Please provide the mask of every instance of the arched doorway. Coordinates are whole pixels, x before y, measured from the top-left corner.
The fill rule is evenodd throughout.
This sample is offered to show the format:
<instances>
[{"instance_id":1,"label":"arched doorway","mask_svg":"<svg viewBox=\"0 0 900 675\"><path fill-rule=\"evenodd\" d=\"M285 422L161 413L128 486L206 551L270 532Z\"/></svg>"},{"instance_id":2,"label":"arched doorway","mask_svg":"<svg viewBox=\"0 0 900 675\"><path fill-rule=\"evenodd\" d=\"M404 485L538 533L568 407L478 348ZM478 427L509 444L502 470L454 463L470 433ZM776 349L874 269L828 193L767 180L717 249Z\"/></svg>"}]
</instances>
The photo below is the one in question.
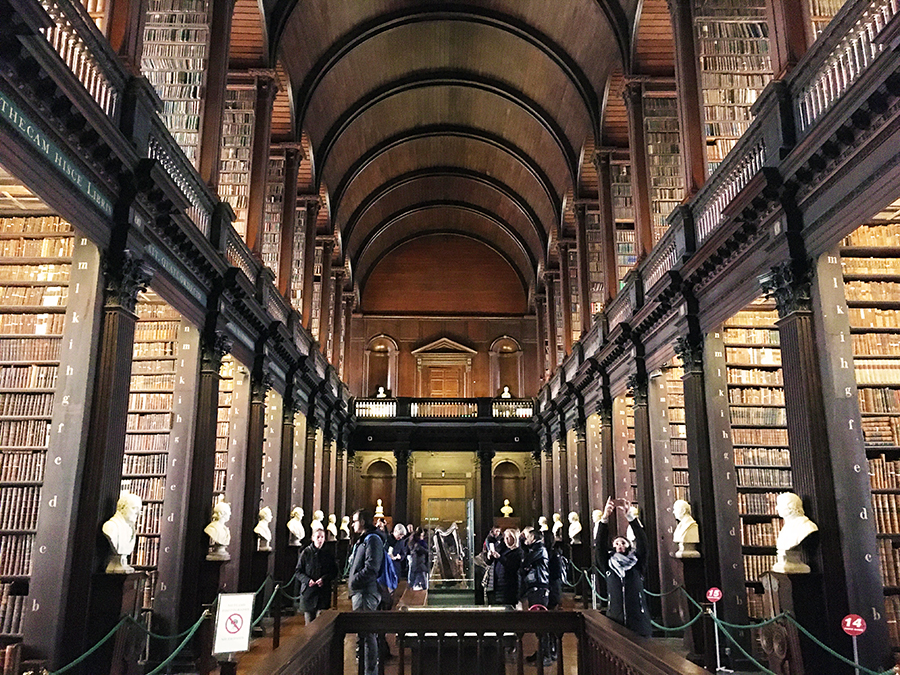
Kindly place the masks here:
<instances>
[{"instance_id":1,"label":"arched doorway","mask_svg":"<svg viewBox=\"0 0 900 675\"><path fill-rule=\"evenodd\" d=\"M524 396L521 390L522 374L522 350L518 341L507 335L495 339L490 348L490 360L491 386L494 396L499 396L506 385L512 396L518 398Z\"/></svg>"}]
</instances>

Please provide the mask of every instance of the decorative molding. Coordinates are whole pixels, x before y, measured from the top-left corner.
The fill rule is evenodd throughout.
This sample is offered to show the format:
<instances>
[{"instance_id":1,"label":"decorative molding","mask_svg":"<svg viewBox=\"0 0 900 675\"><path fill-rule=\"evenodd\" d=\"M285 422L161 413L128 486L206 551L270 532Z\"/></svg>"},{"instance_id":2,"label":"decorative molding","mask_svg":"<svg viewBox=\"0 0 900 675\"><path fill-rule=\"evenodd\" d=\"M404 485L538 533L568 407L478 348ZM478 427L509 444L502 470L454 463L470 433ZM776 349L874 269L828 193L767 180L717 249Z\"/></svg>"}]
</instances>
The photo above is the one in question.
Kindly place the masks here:
<instances>
[{"instance_id":1,"label":"decorative molding","mask_svg":"<svg viewBox=\"0 0 900 675\"><path fill-rule=\"evenodd\" d=\"M759 279L761 287L767 297L774 300L778 309L779 317L783 318L795 312L801 311L806 312L812 311L811 287L812 281L812 261L808 260L793 260L778 264L772 267L770 272Z\"/></svg>"},{"instance_id":2,"label":"decorative molding","mask_svg":"<svg viewBox=\"0 0 900 675\"><path fill-rule=\"evenodd\" d=\"M702 340L689 336L680 336L676 338L675 347L675 354L682 360L685 373L692 372L702 372L703 358L703 344Z\"/></svg>"},{"instance_id":3,"label":"decorative molding","mask_svg":"<svg viewBox=\"0 0 900 675\"><path fill-rule=\"evenodd\" d=\"M202 366L205 371L211 369L217 372L221 366L222 361L225 355L231 352L233 345L231 338L221 331L215 331L214 335L212 340L203 340L201 344L201 352Z\"/></svg>"},{"instance_id":4,"label":"decorative molding","mask_svg":"<svg viewBox=\"0 0 900 675\"><path fill-rule=\"evenodd\" d=\"M152 272L141 259L136 257L130 250L126 249L121 255L116 257L106 254L103 258L103 270L106 282L106 300L107 306L118 306L132 313L135 311L138 294L146 289L152 277Z\"/></svg>"}]
</instances>

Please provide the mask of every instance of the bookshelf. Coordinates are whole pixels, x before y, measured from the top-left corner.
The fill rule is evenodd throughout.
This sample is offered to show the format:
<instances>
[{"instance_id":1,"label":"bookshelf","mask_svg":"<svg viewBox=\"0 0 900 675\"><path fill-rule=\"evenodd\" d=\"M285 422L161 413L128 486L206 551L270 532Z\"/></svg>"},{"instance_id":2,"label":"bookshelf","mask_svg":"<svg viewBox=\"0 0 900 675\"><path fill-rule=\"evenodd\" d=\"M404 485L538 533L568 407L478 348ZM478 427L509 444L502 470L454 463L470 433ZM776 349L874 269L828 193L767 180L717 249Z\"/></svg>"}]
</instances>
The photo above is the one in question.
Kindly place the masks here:
<instances>
[{"instance_id":1,"label":"bookshelf","mask_svg":"<svg viewBox=\"0 0 900 675\"><path fill-rule=\"evenodd\" d=\"M634 406L632 396L625 394L615 398L613 404L613 434L614 438L616 498L627 498L634 504L638 503L639 496L637 486L635 447Z\"/></svg>"},{"instance_id":2,"label":"bookshelf","mask_svg":"<svg viewBox=\"0 0 900 675\"><path fill-rule=\"evenodd\" d=\"M235 363L231 355L226 355L222 360L219 372L220 376L218 400L216 435L216 451L213 494L214 503L226 493L228 458L234 394Z\"/></svg>"},{"instance_id":3,"label":"bookshelf","mask_svg":"<svg viewBox=\"0 0 900 675\"><path fill-rule=\"evenodd\" d=\"M840 252L854 360L858 400L872 492L873 518L878 540L886 616L891 642L895 649L900 647L900 514L900 363L900 218L896 217L897 203L877 216L872 221L861 226L842 241Z\"/></svg>"},{"instance_id":4,"label":"bookshelf","mask_svg":"<svg viewBox=\"0 0 900 675\"><path fill-rule=\"evenodd\" d=\"M778 493L790 491L792 484L791 462L788 441L778 328L774 325L778 317L773 303L759 299L733 316L723 327L723 337L733 458L737 484L737 504L739 513L744 575L747 592L747 607L750 618L763 617L762 592L759 575L771 568L775 561L775 543L781 524L775 510L775 501Z\"/></svg>"},{"instance_id":5,"label":"bookshelf","mask_svg":"<svg viewBox=\"0 0 900 675\"><path fill-rule=\"evenodd\" d=\"M808 0L808 8L812 31L815 39L817 39L828 24L841 8L844 4L844 0Z\"/></svg>"},{"instance_id":6,"label":"bookshelf","mask_svg":"<svg viewBox=\"0 0 900 675\"><path fill-rule=\"evenodd\" d=\"M579 292L578 269L578 255L577 248L571 247L567 252L567 267L569 274L569 296L567 305L571 314L571 319L572 339L573 343L579 340L582 331Z\"/></svg>"},{"instance_id":7,"label":"bookshelf","mask_svg":"<svg viewBox=\"0 0 900 675\"><path fill-rule=\"evenodd\" d=\"M163 102L161 118L190 161L196 166L202 105L202 98L204 94L210 35L209 0L149 0L144 29L141 68Z\"/></svg>"},{"instance_id":8,"label":"bookshelf","mask_svg":"<svg viewBox=\"0 0 900 675\"><path fill-rule=\"evenodd\" d=\"M105 34L106 30L107 12L107 5L106 0L81 0L81 4L83 5L91 19L100 31Z\"/></svg>"},{"instance_id":9,"label":"bookshelf","mask_svg":"<svg viewBox=\"0 0 900 675\"><path fill-rule=\"evenodd\" d=\"M633 268L637 261L635 246L634 214L630 175L631 175L630 164L615 163L610 166L611 191L613 204L613 215L615 222L615 238L617 277L621 288L623 277Z\"/></svg>"},{"instance_id":10,"label":"bookshelf","mask_svg":"<svg viewBox=\"0 0 900 675\"><path fill-rule=\"evenodd\" d=\"M322 246L316 246L314 260L314 277L312 307L310 325L310 333L314 336L318 336L320 326L321 310L322 274L323 266L322 264L323 250Z\"/></svg>"},{"instance_id":11,"label":"bookshelf","mask_svg":"<svg viewBox=\"0 0 900 675\"><path fill-rule=\"evenodd\" d=\"M668 228L667 217L684 199L684 179L682 169L677 100L675 96L651 96L645 95L643 99L643 113L647 151L651 209L654 243L660 239Z\"/></svg>"},{"instance_id":12,"label":"bookshelf","mask_svg":"<svg viewBox=\"0 0 900 675\"><path fill-rule=\"evenodd\" d=\"M684 389L682 379L684 372L680 359L674 358L670 366L663 370L665 377L665 392L668 427L668 440L670 449L671 461L673 496L675 500L690 501L690 494L688 472L688 461L684 396Z\"/></svg>"},{"instance_id":13,"label":"bookshelf","mask_svg":"<svg viewBox=\"0 0 900 675\"><path fill-rule=\"evenodd\" d=\"M266 412L264 418L264 432L262 470L261 499L260 508L267 505L275 514L277 510L278 492L278 478L279 472L283 401L282 396L272 388L266 394ZM273 532L273 536L279 536L280 532Z\"/></svg>"},{"instance_id":14,"label":"bookshelf","mask_svg":"<svg viewBox=\"0 0 900 675\"><path fill-rule=\"evenodd\" d=\"M593 212L587 212L585 218L585 222L589 279L590 277L590 289L589 298L591 305L590 309L592 315L602 311L605 299L604 286L603 253L603 234L600 221L599 213Z\"/></svg>"},{"instance_id":15,"label":"bookshelf","mask_svg":"<svg viewBox=\"0 0 900 675\"><path fill-rule=\"evenodd\" d=\"M263 263L275 274L274 285L278 287L280 248L280 238L285 180L285 157L271 157L268 162L262 248L261 253Z\"/></svg>"},{"instance_id":16,"label":"bookshelf","mask_svg":"<svg viewBox=\"0 0 900 675\"><path fill-rule=\"evenodd\" d=\"M181 316L152 290L140 293L135 309L138 319L135 331L122 478L122 487L140 496L143 503L136 530L136 545L130 561L131 565L148 573L143 600L144 609L152 609L158 577L161 526L167 474L169 467L170 439L175 405L176 361L178 357L178 340Z\"/></svg>"},{"instance_id":17,"label":"bookshelf","mask_svg":"<svg viewBox=\"0 0 900 675\"><path fill-rule=\"evenodd\" d=\"M749 0L738 2L731 0L693 0L695 37L700 67L705 124L708 170L710 175L747 129L752 120L751 107L762 90L772 78L772 68L769 53L766 0Z\"/></svg>"},{"instance_id":18,"label":"bookshelf","mask_svg":"<svg viewBox=\"0 0 900 675\"><path fill-rule=\"evenodd\" d=\"M306 236L306 227L307 209L306 205L301 203L298 207L296 213L296 225L294 229L290 287L291 306L298 312L302 312L303 276L304 272L304 256Z\"/></svg>"},{"instance_id":19,"label":"bookshelf","mask_svg":"<svg viewBox=\"0 0 900 675\"><path fill-rule=\"evenodd\" d=\"M44 468L54 404L74 242L74 234L69 223L55 216L0 217L0 643L20 638L24 609L33 567L34 540L44 477Z\"/></svg>"},{"instance_id":20,"label":"bookshelf","mask_svg":"<svg viewBox=\"0 0 900 675\"><path fill-rule=\"evenodd\" d=\"M230 85L226 88L222 127L221 150L218 191L220 198L231 206L235 214L234 227L241 237L246 237L249 198L252 144L255 117L256 87Z\"/></svg>"}]
</instances>

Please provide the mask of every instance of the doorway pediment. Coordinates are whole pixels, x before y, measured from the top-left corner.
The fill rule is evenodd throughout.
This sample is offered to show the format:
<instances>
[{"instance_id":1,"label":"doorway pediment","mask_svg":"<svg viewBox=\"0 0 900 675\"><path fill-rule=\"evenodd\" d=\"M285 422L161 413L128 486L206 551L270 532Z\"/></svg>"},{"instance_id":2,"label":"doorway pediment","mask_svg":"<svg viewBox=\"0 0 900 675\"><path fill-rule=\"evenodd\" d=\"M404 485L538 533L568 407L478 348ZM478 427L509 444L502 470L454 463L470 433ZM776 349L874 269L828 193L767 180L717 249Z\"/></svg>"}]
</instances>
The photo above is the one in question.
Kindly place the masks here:
<instances>
[{"instance_id":1,"label":"doorway pediment","mask_svg":"<svg viewBox=\"0 0 900 675\"><path fill-rule=\"evenodd\" d=\"M465 346L448 338L441 338L435 341L417 349L411 351L411 354L417 357L441 354L476 355L476 351Z\"/></svg>"}]
</instances>

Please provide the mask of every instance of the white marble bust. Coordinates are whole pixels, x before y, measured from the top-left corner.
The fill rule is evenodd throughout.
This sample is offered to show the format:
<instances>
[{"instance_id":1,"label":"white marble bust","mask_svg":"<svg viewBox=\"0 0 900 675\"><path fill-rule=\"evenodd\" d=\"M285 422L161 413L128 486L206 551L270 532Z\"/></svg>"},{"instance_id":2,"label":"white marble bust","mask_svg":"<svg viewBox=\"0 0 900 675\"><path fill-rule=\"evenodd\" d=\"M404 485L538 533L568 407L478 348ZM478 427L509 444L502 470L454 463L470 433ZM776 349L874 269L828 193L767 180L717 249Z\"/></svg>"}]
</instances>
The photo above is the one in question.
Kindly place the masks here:
<instances>
[{"instance_id":1,"label":"white marble bust","mask_svg":"<svg viewBox=\"0 0 900 675\"><path fill-rule=\"evenodd\" d=\"M387 398L387 395L383 386L379 386L377 389L376 398Z\"/></svg>"},{"instance_id":2,"label":"white marble bust","mask_svg":"<svg viewBox=\"0 0 900 675\"><path fill-rule=\"evenodd\" d=\"M106 574L126 574L135 571L128 563L127 558L134 551L136 540L135 531L138 517L142 506L142 502L139 496L123 490L117 502L117 509L114 515L102 525L102 531L111 546L111 551L106 570Z\"/></svg>"},{"instance_id":3,"label":"white marble bust","mask_svg":"<svg viewBox=\"0 0 900 675\"><path fill-rule=\"evenodd\" d=\"M314 532L319 529L324 529L324 512L320 510L316 510L313 514L313 519L311 523L311 531Z\"/></svg>"},{"instance_id":4,"label":"white marble bust","mask_svg":"<svg viewBox=\"0 0 900 675\"><path fill-rule=\"evenodd\" d=\"M328 523L326 529L330 540L336 540L338 533L337 523L335 514L330 514L328 517Z\"/></svg>"},{"instance_id":5,"label":"white marble bust","mask_svg":"<svg viewBox=\"0 0 900 675\"><path fill-rule=\"evenodd\" d=\"M510 506L509 499L504 499L503 505L500 509L501 513L503 517L507 518L511 517L514 509Z\"/></svg>"},{"instance_id":6,"label":"white marble bust","mask_svg":"<svg viewBox=\"0 0 900 675\"><path fill-rule=\"evenodd\" d=\"M304 513L302 507L294 507L290 514L291 518L287 521L287 528L289 531L289 538L288 545L294 547L301 546L301 543L305 536L305 529L303 525L302 520Z\"/></svg>"},{"instance_id":7,"label":"white marble bust","mask_svg":"<svg viewBox=\"0 0 900 675\"><path fill-rule=\"evenodd\" d=\"M546 516L541 515L538 519L539 532L544 532L549 529L548 522Z\"/></svg>"},{"instance_id":8,"label":"white marble bust","mask_svg":"<svg viewBox=\"0 0 900 675\"><path fill-rule=\"evenodd\" d=\"M271 510L267 505L258 512L258 522L254 529L258 539L257 544L257 550L262 551L271 551L271 545L272 533L269 525L273 519L273 515Z\"/></svg>"},{"instance_id":9,"label":"white marble bust","mask_svg":"<svg viewBox=\"0 0 900 675\"><path fill-rule=\"evenodd\" d=\"M692 516L690 504L684 500L676 500L673 506L673 513L679 522L673 533L673 541L679 546L675 554L675 558L700 558L700 552L696 549L699 542L699 526Z\"/></svg>"},{"instance_id":10,"label":"white marble bust","mask_svg":"<svg viewBox=\"0 0 900 675\"><path fill-rule=\"evenodd\" d=\"M553 521L552 528L552 532L553 536L557 539L561 538L561 533L563 526L563 524L560 513L552 513L552 520Z\"/></svg>"},{"instance_id":11,"label":"white marble bust","mask_svg":"<svg viewBox=\"0 0 900 675\"><path fill-rule=\"evenodd\" d=\"M339 531L339 538L343 540L348 540L351 538L351 534L349 526L350 521L350 517L346 515L342 517L340 526Z\"/></svg>"},{"instance_id":12,"label":"white marble bust","mask_svg":"<svg viewBox=\"0 0 900 675\"><path fill-rule=\"evenodd\" d=\"M793 493L780 493L776 501L776 511L779 517L783 518L784 522L776 541L777 551L776 555L777 561L772 567L772 571L792 574L802 574L810 572L810 567L802 561L799 546L809 535L818 530L818 526L805 515L800 497Z\"/></svg>"},{"instance_id":13,"label":"white marble bust","mask_svg":"<svg viewBox=\"0 0 900 675\"><path fill-rule=\"evenodd\" d=\"M376 520L380 518L385 518L384 509L382 499L376 499L376 507L374 517Z\"/></svg>"},{"instance_id":14,"label":"white marble bust","mask_svg":"<svg viewBox=\"0 0 900 675\"><path fill-rule=\"evenodd\" d=\"M581 544L581 534L583 527L580 521L580 517L578 513L573 511L568 514L569 527L568 528L568 534L570 545L576 545Z\"/></svg>"},{"instance_id":15,"label":"white marble bust","mask_svg":"<svg viewBox=\"0 0 900 675\"><path fill-rule=\"evenodd\" d=\"M510 390L508 386L504 386L502 391L500 395L501 398L507 399L512 398L512 396Z\"/></svg>"},{"instance_id":16,"label":"white marble bust","mask_svg":"<svg viewBox=\"0 0 900 675\"><path fill-rule=\"evenodd\" d=\"M227 524L231 516L231 508L229 504L223 501L219 501L213 508L212 520L203 531L210 537L210 549L206 560L230 560L230 556L226 548L230 543L230 531Z\"/></svg>"}]
</instances>

